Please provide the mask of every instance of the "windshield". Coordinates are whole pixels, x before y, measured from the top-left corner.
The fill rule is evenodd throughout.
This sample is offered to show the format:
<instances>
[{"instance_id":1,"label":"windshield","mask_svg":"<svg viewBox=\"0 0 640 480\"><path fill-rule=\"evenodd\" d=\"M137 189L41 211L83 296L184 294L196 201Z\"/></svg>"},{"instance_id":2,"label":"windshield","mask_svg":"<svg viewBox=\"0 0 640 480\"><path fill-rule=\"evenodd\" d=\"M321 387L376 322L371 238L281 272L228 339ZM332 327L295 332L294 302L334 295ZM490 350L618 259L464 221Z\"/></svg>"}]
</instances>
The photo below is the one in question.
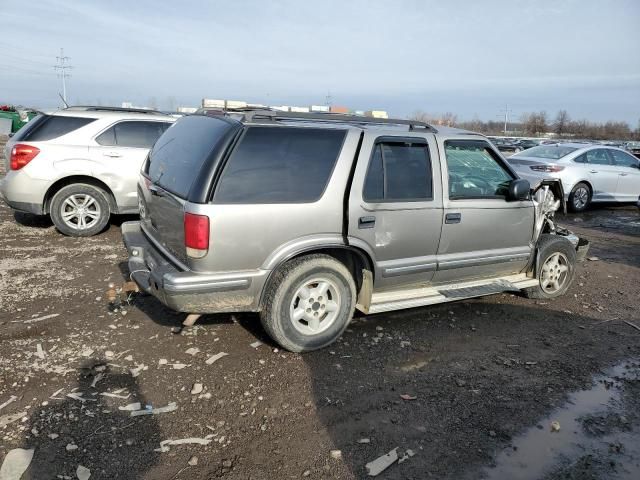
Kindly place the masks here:
<instances>
[{"instance_id":1,"label":"windshield","mask_svg":"<svg viewBox=\"0 0 640 480\"><path fill-rule=\"evenodd\" d=\"M521 152L513 156L521 156L541 158L557 160L571 153L578 149L574 147L555 145L544 145L542 146L534 147L523 152Z\"/></svg>"}]
</instances>

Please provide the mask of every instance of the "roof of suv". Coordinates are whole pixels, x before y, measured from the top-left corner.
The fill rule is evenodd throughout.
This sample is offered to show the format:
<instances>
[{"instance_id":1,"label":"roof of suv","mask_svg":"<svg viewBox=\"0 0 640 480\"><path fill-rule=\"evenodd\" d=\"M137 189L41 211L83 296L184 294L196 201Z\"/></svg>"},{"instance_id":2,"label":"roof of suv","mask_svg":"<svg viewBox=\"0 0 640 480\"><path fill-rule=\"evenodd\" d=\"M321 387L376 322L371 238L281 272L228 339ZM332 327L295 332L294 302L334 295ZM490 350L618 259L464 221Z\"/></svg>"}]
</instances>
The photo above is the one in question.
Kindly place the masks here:
<instances>
[{"instance_id":1,"label":"roof of suv","mask_svg":"<svg viewBox=\"0 0 640 480\"><path fill-rule=\"evenodd\" d=\"M46 113L49 115L60 116L67 116L93 118L109 118L114 117L121 118L144 119L154 120L155 119L170 119L175 120L175 117L154 110L136 109L129 109L113 107L87 106L73 106L64 109Z\"/></svg>"}]
</instances>

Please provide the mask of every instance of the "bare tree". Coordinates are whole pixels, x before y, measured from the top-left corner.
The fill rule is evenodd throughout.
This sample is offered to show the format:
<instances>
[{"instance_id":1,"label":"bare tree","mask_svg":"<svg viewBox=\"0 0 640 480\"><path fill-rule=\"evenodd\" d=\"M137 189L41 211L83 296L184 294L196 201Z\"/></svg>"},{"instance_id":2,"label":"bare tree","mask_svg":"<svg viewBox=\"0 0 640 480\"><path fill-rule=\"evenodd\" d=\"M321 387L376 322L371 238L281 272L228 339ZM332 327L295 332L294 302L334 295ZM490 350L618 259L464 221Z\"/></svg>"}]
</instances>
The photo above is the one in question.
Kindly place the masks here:
<instances>
[{"instance_id":1,"label":"bare tree","mask_svg":"<svg viewBox=\"0 0 640 480\"><path fill-rule=\"evenodd\" d=\"M546 132L548 127L547 126L547 115L545 111L541 111L539 112L535 112L522 115L521 121L525 132L532 135L537 136Z\"/></svg>"},{"instance_id":2,"label":"bare tree","mask_svg":"<svg viewBox=\"0 0 640 480\"><path fill-rule=\"evenodd\" d=\"M563 109L563 110L558 111L553 125L554 131L558 136L562 136L566 134L568 126L570 119L569 115L567 111Z\"/></svg>"}]
</instances>

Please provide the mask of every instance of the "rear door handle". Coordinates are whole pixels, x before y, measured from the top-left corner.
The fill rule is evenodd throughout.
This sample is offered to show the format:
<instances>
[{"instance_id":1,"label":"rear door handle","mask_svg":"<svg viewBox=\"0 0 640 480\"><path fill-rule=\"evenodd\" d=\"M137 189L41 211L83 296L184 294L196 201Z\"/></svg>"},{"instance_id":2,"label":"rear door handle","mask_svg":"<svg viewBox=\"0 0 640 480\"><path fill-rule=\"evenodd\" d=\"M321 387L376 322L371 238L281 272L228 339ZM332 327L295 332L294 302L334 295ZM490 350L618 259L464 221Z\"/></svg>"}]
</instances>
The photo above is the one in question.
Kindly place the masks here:
<instances>
[{"instance_id":1,"label":"rear door handle","mask_svg":"<svg viewBox=\"0 0 640 480\"><path fill-rule=\"evenodd\" d=\"M590 173L598 173L598 171L594 170L590 170Z\"/></svg>"},{"instance_id":2,"label":"rear door handle","mask_svg":"<svg viewBox=\"0 0 640 480\"><path fill-rule=\"evenodd\" d=\"M625 173L620 173L620 176L626 176L629 174Z\"/></svg>"},{"instance_id":3,"label":"rear door handle","mask_svg":"<svg viewBox=\"0 0 640 480\"><path fill-rule=\"evenodd\" d=\"M117 158L122 157L122 154L121 154L117 152L108 152L104 153L104 157L105 156L113 158Z\"/></svg>"},{"instance_id":4,"label":"rear door handle","mask_svg":"<svg viewBox=\"0 0 640 480\"><path fill-rule=\"evenodd\" d=\"M461 223L461 213L447 213L445 216L445 224L456 224Z\"/></svg>"},{"instance_id":5,"label":"rear door handle","mask_svg":"<svg viewBox=\"0 0 640 480\"><path fill-rule=\"evenodd\" d=\"M365 217L360 217L358 221L358 228L361 229L367 229L374 228L376 219L375 216L363 216Z\"/></svg>"}]
</instances>

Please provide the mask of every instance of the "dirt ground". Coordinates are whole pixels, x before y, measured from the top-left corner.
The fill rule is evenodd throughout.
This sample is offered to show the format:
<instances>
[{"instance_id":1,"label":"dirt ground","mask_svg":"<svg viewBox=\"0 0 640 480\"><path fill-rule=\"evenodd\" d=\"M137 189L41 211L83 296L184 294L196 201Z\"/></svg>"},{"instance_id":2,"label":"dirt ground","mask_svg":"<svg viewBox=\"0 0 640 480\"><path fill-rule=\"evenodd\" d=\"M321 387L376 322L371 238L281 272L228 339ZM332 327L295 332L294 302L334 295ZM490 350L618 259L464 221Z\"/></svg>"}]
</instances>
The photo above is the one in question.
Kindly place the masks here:
<instances>
[{"instance_id":1,"label":"dirt ground","mask_svg":"<svg viewBox=\"0 0 640 480\"><path fill-rule=\"evenodd\" d=\"M134 297L130 306L110 312L105 296L109 282L122 283L127 275L118 218L104 234L86 240L61 236L47 220L18 215L2 205L0 213L0 462L14 448L36 449L25 479L79 478L85 466L93 479L205 479L366 478L365 464L396 448L403 460L380 474L380 479L539 479L640 479L640 331L624 321L640 326L640 214L635 207L599 207L586 214L565 216L560 222L592 241L590 260L579 265L574 285L566 296L554 301L535 301L507 294L418 309L356 318L339 343L316 353L301 355L279 351L265 336L255 315L211 315L191 330L175 336L171 330L183 317L164 308L151 297ZM154 414L131 416L139 401L141 410L169 407ZM228 354L211 363L206 360L222 352ZM164 442L182 439L196 443Z\"/></svg>"}]
</instances>

